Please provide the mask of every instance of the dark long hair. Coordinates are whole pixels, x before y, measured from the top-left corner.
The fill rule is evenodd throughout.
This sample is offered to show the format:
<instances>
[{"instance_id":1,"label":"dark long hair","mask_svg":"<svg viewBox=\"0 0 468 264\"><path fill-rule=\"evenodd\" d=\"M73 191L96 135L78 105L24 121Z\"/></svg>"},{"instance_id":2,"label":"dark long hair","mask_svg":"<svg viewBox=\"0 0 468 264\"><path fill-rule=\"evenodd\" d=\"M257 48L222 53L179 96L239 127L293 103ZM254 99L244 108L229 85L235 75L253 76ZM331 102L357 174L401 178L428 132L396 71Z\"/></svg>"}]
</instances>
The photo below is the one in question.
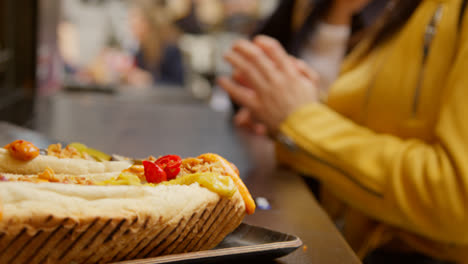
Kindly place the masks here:
<instances>
[{"instance_id":1,"label":"dark long hair","mask_svg":"<svg viewBox=\"0 0 468 264\"><path fill-rule=\"evenodd\" d=\"M387 8L388 9L383 15L381 19L383 20L379 27L372 42L371 47L372 48L378 45L396 33L399 29L403 27L406 22L407 22L422 0L396 0L391 2Z\"/></svg>"},{"instance_id":2,"label":"dark long hair","mask_svg":"<svg viewBox=\"0 0 468 264\"><path fill-rule=\"evenodd\" d=\"M366 29L365 24L359 14L358 14L353 17L351 26L352 32L356 33L354 38L351 39L350 47L353 47L366 31L376 30L373 40L370 47L371 49L395 34L407 22L422 0L389 0L386 8L387 10L382 13L380 23L374 23L379 28L367 27ZM331 7L333 1L329 0L315 0L315 7L310 16L314 22L309 24L314 26L318 20L322 19L324 13L325 15Z\"/></svg>"},{"instance_id":3,"label":"dark long hair","mask_svg":"<svg viewBox=\"0 0 468 264\"><path fill-rule=\"evenodd\" d=\"M295 31L292 24L294 9L296 0L282 0L271 16L260 24L259 27L252 35L253 36L260 34L268 35L278 40L286 49L290 53L297 56L308 35L307 32L313 31L318 21L320 21L330 8L332 4L333 0L310 0L311 12L301 26ZM361 30L364 26L359 16L354 16L352 22L353 33Z\"/></svg>"}]
</instances>

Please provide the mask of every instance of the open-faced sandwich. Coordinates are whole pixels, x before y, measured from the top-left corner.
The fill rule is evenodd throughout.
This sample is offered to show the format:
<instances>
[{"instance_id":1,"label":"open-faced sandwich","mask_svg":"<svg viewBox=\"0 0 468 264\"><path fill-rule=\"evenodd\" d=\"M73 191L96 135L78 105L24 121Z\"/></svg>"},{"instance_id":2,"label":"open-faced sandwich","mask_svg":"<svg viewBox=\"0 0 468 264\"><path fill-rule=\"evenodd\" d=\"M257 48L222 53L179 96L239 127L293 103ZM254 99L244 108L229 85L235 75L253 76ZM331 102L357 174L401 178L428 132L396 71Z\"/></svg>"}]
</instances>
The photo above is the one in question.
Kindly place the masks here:
<instances>
[{"instance_id":1,"label":"open-faced sandwich","mask_svg":"<svg viewBox=\"0 0 468 264\"><path fill-rule=\"evenodd\" d=\"M255 211L255 203L239 176L235 166L216 154L204 154L194 158L183 159L175 155L168 155L157 158L151 157L139 161L121 158L116 162L108 155L80 144L71 144L64 148L58 144L50 145L47 150L40 150L27 141L17 140L0 149L0 263L100 263L209 249L214 247L240 224L244 216Z\"/></svg>"}]
</instances>

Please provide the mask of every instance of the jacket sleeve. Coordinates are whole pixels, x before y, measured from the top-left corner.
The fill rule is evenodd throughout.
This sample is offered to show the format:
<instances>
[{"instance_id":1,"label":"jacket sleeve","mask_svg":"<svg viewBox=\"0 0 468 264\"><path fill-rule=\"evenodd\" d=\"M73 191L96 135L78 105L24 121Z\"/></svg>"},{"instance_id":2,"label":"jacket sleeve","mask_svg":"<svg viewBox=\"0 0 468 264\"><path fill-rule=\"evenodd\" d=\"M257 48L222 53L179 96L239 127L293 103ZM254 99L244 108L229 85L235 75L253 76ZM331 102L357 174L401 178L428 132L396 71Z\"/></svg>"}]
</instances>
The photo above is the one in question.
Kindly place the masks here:
<instances>
[{"instance_id":1,"label":"jacket sleeve","mask_svg":"<svg viewBox=\"0 0 468 264\"><path fill-rule=\"evenodd\" d=\"M387 134L380 134L356 124L325 106L317 103L302 107L292 114L281 126L280 130L287 140L277 144L277 154L279 161L317 178L342 200L376 219L442 242L468 244L468 167L468 75L464 69L468 69L468 44L464 44L459 50L444 91L438 122L435 129L436 141L429 143L416 139L403 139Z\"/></svg>"}]
</instances>

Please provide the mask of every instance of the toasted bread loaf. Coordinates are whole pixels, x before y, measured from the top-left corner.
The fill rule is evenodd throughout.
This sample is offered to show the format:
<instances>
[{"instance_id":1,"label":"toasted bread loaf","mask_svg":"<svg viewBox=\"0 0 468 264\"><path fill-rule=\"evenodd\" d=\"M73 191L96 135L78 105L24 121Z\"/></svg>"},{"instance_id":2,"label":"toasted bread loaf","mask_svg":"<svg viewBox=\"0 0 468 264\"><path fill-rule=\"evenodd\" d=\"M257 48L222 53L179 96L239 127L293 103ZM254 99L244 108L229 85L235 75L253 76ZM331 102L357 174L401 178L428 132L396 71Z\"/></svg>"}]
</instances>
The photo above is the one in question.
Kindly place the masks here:
<instances>
[{"instance_id":1,"label":"toasted bread loaf","mask_svg":"<svg viewBox=\"0 0 468 264\"><path fill-rule=\"evenodd\" d=\"M209 249L214 247L240 224L246 213L252 213L255 206L247 189L230 163L215 154L204 154L197 159L190 159L189 167L201 163L201 172L211 167L203 167L204 162L217 165L216 173L227 175L236 185L234 195L228 198L201 186L197 183L189 185L170 185L160 184L155 186L141 185L116 185L110 186L90 185L108 180L112 181L132 165L126 161L118 161L98 162L81 159L61 158L40 155L29 161L16 160L7 150L0 148L0 263L106 263L116 261ZM44 181L72 182L80 184L61 184ZM46 177L46 171L52 174Z\"/></svg>"},{"instance_id":2,"label":"toasted bread loaf","mask_svg":"<svg viewBox=\"0 0 468 264\"><path fill-rule=\"evenodd\" d=\"M214 247L240 224L245 214L245 203L237 190L232 198L223 198L217 194L201 187L196 183L188 186L176 185L159 185L155 187L133 186L91 186L48 183L2 182L0 186L0 197L3 207L3 217L0 221L0 263L103 263L121 260L208 249Z\"/></svg>"}]
</instances>

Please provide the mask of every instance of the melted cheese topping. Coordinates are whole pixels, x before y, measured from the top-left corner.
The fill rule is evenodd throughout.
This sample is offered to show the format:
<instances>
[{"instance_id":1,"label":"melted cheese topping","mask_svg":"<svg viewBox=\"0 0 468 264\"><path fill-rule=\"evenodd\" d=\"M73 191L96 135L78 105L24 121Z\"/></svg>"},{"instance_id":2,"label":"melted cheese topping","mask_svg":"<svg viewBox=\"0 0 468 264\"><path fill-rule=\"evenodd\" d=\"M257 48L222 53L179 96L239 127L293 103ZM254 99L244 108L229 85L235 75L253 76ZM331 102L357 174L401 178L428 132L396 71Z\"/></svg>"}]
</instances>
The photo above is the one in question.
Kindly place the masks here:
<instances>
[{"instance_id":1,"label":"melted cheese topping","mask_svg":"<svg viewBox=\"0 0 468 264\"><path fill-rule=\"evenodd\" d=\"M230 177L234 182L238 189L245 203L246 209L247 214L254 214L256 207L256 205L249 191L243 182L239 175L237 168L231 163L219 155L210 153L206 153L199 156L198 158L208 162L221 164L220 165L223 169L223 174Z\"/></svg>"}]
</instances>

